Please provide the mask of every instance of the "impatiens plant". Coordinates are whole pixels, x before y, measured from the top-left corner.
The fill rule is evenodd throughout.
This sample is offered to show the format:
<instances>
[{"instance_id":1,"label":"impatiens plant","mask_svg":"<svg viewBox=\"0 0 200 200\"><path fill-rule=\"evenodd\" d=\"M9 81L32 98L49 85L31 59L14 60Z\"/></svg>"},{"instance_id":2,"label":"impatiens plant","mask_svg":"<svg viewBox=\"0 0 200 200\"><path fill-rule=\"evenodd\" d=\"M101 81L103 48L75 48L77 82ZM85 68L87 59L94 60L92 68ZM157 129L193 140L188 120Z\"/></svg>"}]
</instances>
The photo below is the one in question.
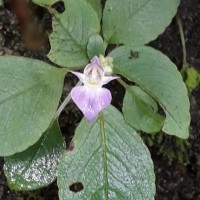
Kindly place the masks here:
<instances>
[{"instance_id":1,"label":"impatiens plant","mask_svg":"<svg viewBox=\"0 0 200 200\"><path fill-rule=\"evenodd\" d=\"M103 10L101 0L65 0L61 2L56 0L32 0L36 4L46 7L52 15L52 32L49 37L51 48L48 57L57 67L40 61L22 57L6 56L0 56L0 108L1 112L0 125L0 155L5 157L4 169L10 188L14 190L32 190L49 185L57 178L60 200L76 199L89 200L103 199L108 200L153 200L155 195L155 178L152 159L148 150L140 137L139 132L153 133L161 131L184 139L189 136L188 128L190 123L189 102L186 88L176 67L167 57L160 52L145 45L154 39L165 30L176 13L180 0L107 0ZM58 124L58 118L63 109L67 106L71 98L84 115L82 121L78 124L69 147L66 146ZM112 106L112 93L103 86L111 81L118 81L126 90L121 111ZM67 73L72 73L80 80L60 106L58 106L62 91L64 79ZM63 12L57 12L55 3L62 3L64 7Z\"/></svg>"}]
</instances>

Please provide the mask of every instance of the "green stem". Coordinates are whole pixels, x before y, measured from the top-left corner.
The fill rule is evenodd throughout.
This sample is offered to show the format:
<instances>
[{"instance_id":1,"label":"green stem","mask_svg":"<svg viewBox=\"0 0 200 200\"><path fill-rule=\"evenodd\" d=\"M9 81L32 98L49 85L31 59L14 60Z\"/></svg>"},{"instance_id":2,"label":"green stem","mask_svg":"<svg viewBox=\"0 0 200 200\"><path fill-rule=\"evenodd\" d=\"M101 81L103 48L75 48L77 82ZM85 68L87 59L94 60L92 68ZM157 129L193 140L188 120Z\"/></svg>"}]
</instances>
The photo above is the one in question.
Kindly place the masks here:
<instances>
[{"instance_id":1,"label":"green stem","mask_svg":"<svg viewBox=\"0 0 200 200\"><path fill-rule=\"evenodd\" d=\"M68 95L58 109L56 113L55 118L58 118L59 117L61 113L64 109L71 99L71 95L69 93ZM75 87L78 86L82 85L82 83L80 80L76 85Z\"/></svg>"},{"instance_id":2,"label":"green stem","mask_svg":"<svg viewBox=\"0 0 200 200\"><path fill-rule=\"evenodd\" d=\"M183 27L181 22L180 17L179 18L177 14L176 16L176 20L179 28L180 37L182 46L183 56L183 61L182 70L185 70L188 65L187 62L187 56L186 47L184 34Z\"/></svg>"},{"instance_id":3,"label":"green stem","mask_svg":"<svg viewBox=\"0 0 200 200\"><path fill-rule=\"evenodd\" d=\"M126 89L130 86L121 79L117 79L118 82Z\"/></svg>"},{"instance_id":4,"label":"green stem","mask_svg":"<svg viewBox=\"0 0 200 200\"><path fill-rule=\"evenodd\" d=\"M101 141L101 145L103 152L103 167L104 173L103 171L104 177L104 188L105 196L106 198L104 199L108 200L109 199L108 190L108 184L109 186L108 179L108 171L107 160L108 160L106 152L107 152L106 139L106 135L104 129L104 117L102 111L99 116L100 122L100 127Z\"/></svg>"}]
</instances>

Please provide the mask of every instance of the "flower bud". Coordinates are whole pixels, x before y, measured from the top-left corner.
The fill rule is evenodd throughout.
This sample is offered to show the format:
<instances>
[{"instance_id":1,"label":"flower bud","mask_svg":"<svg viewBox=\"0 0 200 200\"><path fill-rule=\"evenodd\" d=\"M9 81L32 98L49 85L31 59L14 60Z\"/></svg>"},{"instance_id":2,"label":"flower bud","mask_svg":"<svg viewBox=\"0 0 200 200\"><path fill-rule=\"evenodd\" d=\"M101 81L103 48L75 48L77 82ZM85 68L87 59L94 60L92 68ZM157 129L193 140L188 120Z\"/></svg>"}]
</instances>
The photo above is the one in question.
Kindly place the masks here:
<instances>
[{"instance_id":1,"label":"flower bud","mask_svg":"<svg viewBox=\"0 0 200 200\"><path fill-rule=\"evenodd\" d=\"M100 64L103 68L106 76L112 75L113 73L113 58L111 57L105 57L102 55L100 55L99 58Z\"/></svg>"}]
</instances>

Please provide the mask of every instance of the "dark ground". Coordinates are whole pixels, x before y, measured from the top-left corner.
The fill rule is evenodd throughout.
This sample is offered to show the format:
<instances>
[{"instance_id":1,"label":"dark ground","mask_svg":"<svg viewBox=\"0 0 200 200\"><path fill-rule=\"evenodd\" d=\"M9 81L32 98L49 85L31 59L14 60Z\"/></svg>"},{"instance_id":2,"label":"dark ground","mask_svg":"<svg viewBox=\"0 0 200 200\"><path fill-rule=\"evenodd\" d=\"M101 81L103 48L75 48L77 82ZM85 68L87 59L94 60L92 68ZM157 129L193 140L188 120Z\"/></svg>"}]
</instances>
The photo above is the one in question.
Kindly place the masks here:
<instances>
[{"instance_id":1,"label":"dark ground","mask_svg":"<svg viewBox=\"0 0 200 200\"><path fill-rule=\"evenodd\" d=\"M191 114L192 118L190 130L191 134L188 141L183 141L179 139L159 133L153 136L144 134L143 137L151 152L154 161L157 180L156 182L157 188L156 200L200 200L200 86L195 89L190 97L191 105ZM51 31L51 19L49 14L42 9L37 7L32 7L35 16L33 20L31 13L26 13L30 24L32 23L31 30L27 29L26 24L20 17L24 17L17 14L20 24L13 13L17 13L15 8L6 2L5 8L0 8L0 54L11 54L27 56L43 60L49 62L46 56L49 49L49 44L46 35ZM194 67L200 72L200 0L182 0L179 8L179 12L183 25L186 42L187 52L187 60L190 65ZM180 70L182 63L182 50L179 35L178 27L174 19L172 23L158 39L150 44L152 46L166 54L177 66ZM0 157L0 200L58 200L56 183L52 184L47 188L32 192L16 193L9 190L6 184L6 180L2 170L3 166L3 159ZM81 112L71 103L61 115L60 120L61 129L68 142L71 137L76 125L81 120ZM66 80L62 99L67 95L70 90L71 86L75 84L75 80L68 76ZM29 33L34 29L39 30L38 37L34 39L38 42L33 44L31 43L33 35ZM113 93L114 99L118 99L113 104L119 107L121 101L120 94ZM113 83L110 88L121 87ZM42 29L46 30L45 34ZM36 49L34 51L29 49Z\"/></svg>"}]
</instances>

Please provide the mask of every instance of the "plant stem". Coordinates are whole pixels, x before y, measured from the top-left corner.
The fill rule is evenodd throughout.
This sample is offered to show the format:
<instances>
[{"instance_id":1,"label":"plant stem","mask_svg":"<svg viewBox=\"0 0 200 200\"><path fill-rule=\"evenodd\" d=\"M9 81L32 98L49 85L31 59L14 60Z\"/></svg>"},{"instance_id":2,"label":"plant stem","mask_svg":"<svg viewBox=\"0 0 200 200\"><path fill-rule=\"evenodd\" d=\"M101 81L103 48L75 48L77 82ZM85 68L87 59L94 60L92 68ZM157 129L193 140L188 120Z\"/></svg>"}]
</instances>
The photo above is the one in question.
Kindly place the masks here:
<instances>
[{"instance_id":1,"label":"plant stem","mask_svg":"<svg viewBox=\"0 0 200 200\"><path fill-rule=\"evenodd\" d=\"M182 70L185 70L188 64L187 63L187 56L186 47L184 33L182 24L179 16L177 15L176 14L176 19L179 29L180 37L182 46L183 56L182 66Z\"/></svg>"},{"instance_id":2,"label":"plant stem","mask_svg":"<svg viewBox=\"0 0 200 200\"><path fill-rule=\"evenodd\" d=\"M71 99L71 95L69 93L68 95L58 109L56 113L55 118L58 118L59 117L61 113L64 109ZM82 83L80 80L75 86L75 87L78 86L82 85Z\"/></svg>"},{"instance_id":3,"label":"plant stem","mask_svg":"<svg viewBox=\"0 0 200 200\"><path fill-rule=\"evenodd\" d=\"M127 83L126 83L121 79L117 79L118 82L126 89L129 87Z\"/></svg>"}]
</instances>

